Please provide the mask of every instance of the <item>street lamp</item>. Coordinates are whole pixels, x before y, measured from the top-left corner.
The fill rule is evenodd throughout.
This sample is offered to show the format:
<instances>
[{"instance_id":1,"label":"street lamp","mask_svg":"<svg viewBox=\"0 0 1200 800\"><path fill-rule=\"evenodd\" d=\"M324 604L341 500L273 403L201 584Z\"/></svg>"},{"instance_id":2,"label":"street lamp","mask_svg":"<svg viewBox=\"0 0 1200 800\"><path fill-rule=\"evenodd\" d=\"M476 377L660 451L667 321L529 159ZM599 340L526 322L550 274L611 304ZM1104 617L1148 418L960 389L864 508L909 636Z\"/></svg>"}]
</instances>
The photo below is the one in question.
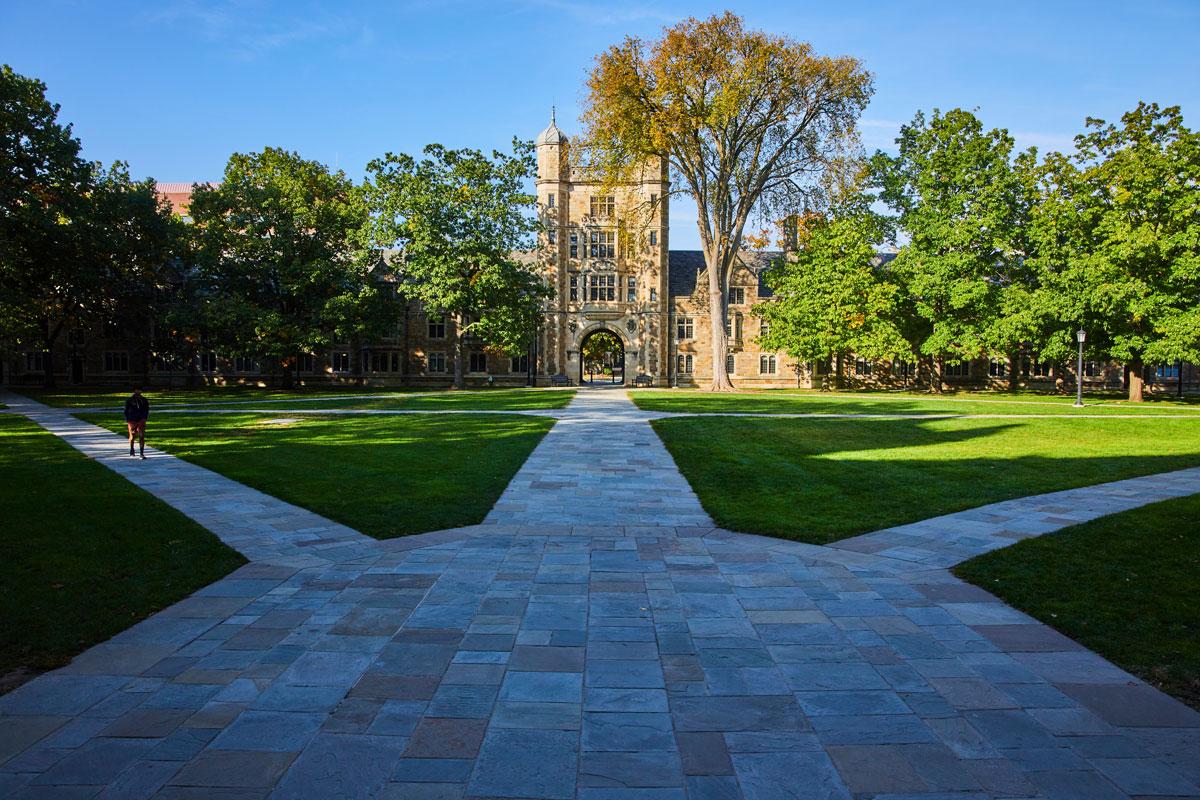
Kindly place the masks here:
<instances>
[{"instance_id":1,"label":"street lamp","mask_svg":"<svg viewBox=\"0 0 1200 800\"><path fill-rule=\"evenodd\" d=\"M1083 348L1086 337L1085 331L1081 328L1076 333L1078 345L1077 376L1077 398L1074 406L1078 408L1083 407L1082 396L1083 362Z\"/></svg>"}]
</instances>

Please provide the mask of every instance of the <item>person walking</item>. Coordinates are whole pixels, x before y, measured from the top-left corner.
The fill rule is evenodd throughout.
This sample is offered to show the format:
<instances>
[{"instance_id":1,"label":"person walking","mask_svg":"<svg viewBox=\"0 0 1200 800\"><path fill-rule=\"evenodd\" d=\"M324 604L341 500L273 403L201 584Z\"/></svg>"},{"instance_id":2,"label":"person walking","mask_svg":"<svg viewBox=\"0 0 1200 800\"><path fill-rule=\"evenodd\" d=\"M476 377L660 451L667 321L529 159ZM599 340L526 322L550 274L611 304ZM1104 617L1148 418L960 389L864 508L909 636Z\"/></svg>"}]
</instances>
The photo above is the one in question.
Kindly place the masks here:
<instances>
[{"instance_id":1,"label":"person walking","mask_svg":"<svg viewBox=\"0 0 1200 800\"><path fill-rule=\"evenodd\" d=\"M132 395L125 401L124 416L127 424L131 457L135 455L134 448L135 437L138 441L140 458L145 460L144 449L145 429L150 409L150 405L147 399L142 394L140 388L135 388Z\"/></svg>"}]
</instances>

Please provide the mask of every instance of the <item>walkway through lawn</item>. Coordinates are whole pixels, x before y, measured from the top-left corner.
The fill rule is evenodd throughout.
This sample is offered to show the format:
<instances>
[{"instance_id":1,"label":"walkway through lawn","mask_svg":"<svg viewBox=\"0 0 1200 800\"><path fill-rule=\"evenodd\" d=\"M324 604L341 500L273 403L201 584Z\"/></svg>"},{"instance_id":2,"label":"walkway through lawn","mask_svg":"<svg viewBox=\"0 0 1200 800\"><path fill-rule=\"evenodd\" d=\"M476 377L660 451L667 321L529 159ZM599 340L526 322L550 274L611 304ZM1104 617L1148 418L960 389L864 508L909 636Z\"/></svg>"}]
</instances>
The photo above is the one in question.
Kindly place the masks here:
<instances>
[{"instance_id":1,"label":"walkway through lawn","mask_svg":"<svg viewBox=\"0 0 1200 800\"><path fill-rule=\"evenodd\" d=\"M198 519L216 525L255 562L82 655L71 664L0 698L0 795L43 792L161 798L234 792L257 797L512 797L599 800L618 796L668 798L913 795L1115 798L1200 795L1200 715L984 592L917 561L712 530L649 426L621 391L581 392L517 477L484 525L381 543L349 531L165 455L130 462L122 438L30 405L16 409ZM1163 493L1156 475L1128 488L1146 493L1120 503L1151 502ZM580 450L589 446L605 454L596 468Z\"/></svg>"}]
</instances>

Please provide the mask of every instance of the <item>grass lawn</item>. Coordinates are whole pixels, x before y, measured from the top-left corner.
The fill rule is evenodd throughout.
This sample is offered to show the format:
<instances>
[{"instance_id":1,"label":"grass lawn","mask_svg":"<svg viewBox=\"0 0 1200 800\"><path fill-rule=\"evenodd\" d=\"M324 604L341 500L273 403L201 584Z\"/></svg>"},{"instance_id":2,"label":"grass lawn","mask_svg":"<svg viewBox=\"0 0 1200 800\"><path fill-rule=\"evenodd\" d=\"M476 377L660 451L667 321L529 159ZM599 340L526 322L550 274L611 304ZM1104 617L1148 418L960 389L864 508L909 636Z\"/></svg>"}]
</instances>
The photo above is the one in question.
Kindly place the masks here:
<instances>
[{"instance_id":1,"label":"grass lawn","mask_svg":"<svg viewBox=\"0 0 1200 800\"><path fill-rule=\"evenodd\" d=\"M295 402L295 408L312 409L401 410L489 410L512 411L554 409L564 408L574 398L575 390L517 389L490 389L455 391L445 390L397 396L382 395L354 397L306 398L304 402ZM284 399L264 401L263 406L286 408L288 400ZM197 402L188 406L198 408L220 408L220 405Z\"/></svg>"},{"instance_id":2,"label":"grass lawn","mask_svg":"<svg viewBox=\"0 0 1200 800\"><path fill-rule=\"evenodd\" d=\"M793 419L707 417L684 417L656 420L653 425L708 511L722 527L820 544L871 531L1012 498L1200 465L1200 419L1056 419L1052 418L911 420Z\"/></svg>"},{"instance_id":3,"label":"grass lawn","mask_svg":"<svg viewBox=\"0 0 1200 800\"><path fill-rule=\"evenodd\" d=\"M827 414L1019 414L1023 415L1076 413L1091 414L1153 414L1168 413L1200 415L1200 404L1194 399L1180 401L1172 397L1164 397L1137 404L1128 402L1114 395L1085 396L1085 409L1073 409L1074 397L1030 393L964 392L942 395L931 395L927 393L873 391L833 393L810 390L768 390L732 393L715 393L692 390L641 390L629 392L637 407L651 411L694 413Z\"/></svg>"},{"instance_id":4,"label":"grass lawn","mask_svg":"<svg viewBox=\"0 0 1200 800\"><path fill-rule=\"evenodd\" d=\"M22 417L0 415L0 506L3 516L0 531L0 690L8 690L37 672L61 666L78 653L231 572L246 560L191 520Z\"/></svg>"},{"instance_id":5,"label":"grass lawn","mask_svg":"<svg viewBox=\"0 0 1200 800\"><path fill-rule=\"evenodd\" d=\"M331 417L309 416L287 424L270 424L272 417L259 414L180 414L152 415L147 429L147 443L252 487L381 539L478 523L482 520L526 458L554 422L549 418L514 415L424 415ZM123 433L125 423L116 415L87 414L81 418Z\"/></svg>"},{"instance_id":6,"label":"grass lawn","mask_svg":"<svg viewBox=\"0 0 1200 800\"><path fill-rule=\"evenodd\" d=\"M1200 540L1200 495L1158 503L1079 525L972 559L953 570L958 576L989 591L1151 683L1200 710Z\"/></svg>"},{"instance_id":7,"label":"grass lawn","mask_svg":"<svg viewBox=\"0 0 1200 800\"><path fill-rule=\"evenodd\" d=\"M144 393L155 408L187 405L205 408L239 404L285 408L292 402L297 408L316 409L324 408L434 410L512 410L557 409L565 407L574 396L574 391L520 388L471 390L369 389L342 386L285 390L248 387L204 387L196 389L170 388L151 388ZM20 390L28 397L51 406L74 408L122 407L130 391L82 390L48 392Z\"/></svg>"}]
</instances>

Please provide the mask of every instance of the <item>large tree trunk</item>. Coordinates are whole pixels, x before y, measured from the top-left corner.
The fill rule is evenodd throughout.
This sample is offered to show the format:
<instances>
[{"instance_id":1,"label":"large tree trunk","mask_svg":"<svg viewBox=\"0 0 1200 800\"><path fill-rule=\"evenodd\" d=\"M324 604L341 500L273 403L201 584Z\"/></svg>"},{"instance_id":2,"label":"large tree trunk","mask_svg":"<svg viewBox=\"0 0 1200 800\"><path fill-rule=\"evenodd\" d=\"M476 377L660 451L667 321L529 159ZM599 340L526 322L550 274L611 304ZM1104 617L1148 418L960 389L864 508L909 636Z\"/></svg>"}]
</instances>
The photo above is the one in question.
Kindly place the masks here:
<instances>
[{"instance_id":1,"label":"large tree trunk","mask_svg":"<svg viewBox=\"0 0 1200 800\"><path fill-rule=\"evenodd\" d=\"M734 388L726 370L727 344L725 332L725 297L720 260L716 255L708 257L706 253L708 264L708 283L712 349L712 383L709 390L717 392L733 391Z\"/></svg>"},{"instance_id":2,"label":"large tree trunk","mask_svg":"<svg viewBox=\"0 0 1200 800\"><path fill-rule=\"evenodd\" d=\"M44 347L43 352L43 388L52 389L56 387L56 377L54 372L53 353L53 347L63 327L63 321L53 324L47 319L45 326L43 340Z\"/></svg>"},{"instance_id":3,"label":"large tree trunk","mask_svg":"<svg viewBox=\"0 0 1200 800\"><path fill-rule=\"evenodd\" d=\"M843 354L839 352L834 356L834 385L835 389L840 390L844 389L845 384L844 379L844 367Z\"/></svg>"},{"instance_id":4,"label":"large tree trunk","mask_svg":"<svg viewBox=\"0 0 1200 800\"><path fill-rule=\"evenodd\" d=\"M291 390L294 386L294 377L293 364L298 364L300 358L294 357L290 359L281 359L280 365L281 369L281 388L285 390Z\"/></svg>"},{"instance_id":5,"label":"large tree trunk","mask_svg":"<svg viewBox=\"0 0 1200 800\"><path fill-rule=\"evenodd\" d=\"M1010 354L1009 359L1008 386L1009 391L1016 392L1019 388L1020 373L1022 365L1020 352Z\"/></svg>"},{"instance_id":6,"label":"large tree trunk","mask_svg":"<svg viewBox=\"0 0 1200 800\"><path fill-rule=\"evenodd\" d=\"M1143 363L1140 358L1131 361L1128 365L1127 379L1128 399L1131 402L1142 402L1144 399Z\"/></svg>"},{"instance_id":7,"label":"large tree trunk","mask_svg":"<svg viewBox=\"0 0 1200 800\"><path fill-rule=\"evenodd\" d=\"M942 393L944 389L945 358L939 354L931 360L931 374L930 391L934 393Z\"/></svg>"},{"instance_id":8,"label":"large tree trunk","mask_svg":"<svg viewBox=\"0 0 1200 800\"><path fill-rule=\"evenodd\" d=\"M462 314L454 314L454 323L453 362L453 386L457 389L465 389L465 378L463 360Z\"/></svg>"}]
</instances>

